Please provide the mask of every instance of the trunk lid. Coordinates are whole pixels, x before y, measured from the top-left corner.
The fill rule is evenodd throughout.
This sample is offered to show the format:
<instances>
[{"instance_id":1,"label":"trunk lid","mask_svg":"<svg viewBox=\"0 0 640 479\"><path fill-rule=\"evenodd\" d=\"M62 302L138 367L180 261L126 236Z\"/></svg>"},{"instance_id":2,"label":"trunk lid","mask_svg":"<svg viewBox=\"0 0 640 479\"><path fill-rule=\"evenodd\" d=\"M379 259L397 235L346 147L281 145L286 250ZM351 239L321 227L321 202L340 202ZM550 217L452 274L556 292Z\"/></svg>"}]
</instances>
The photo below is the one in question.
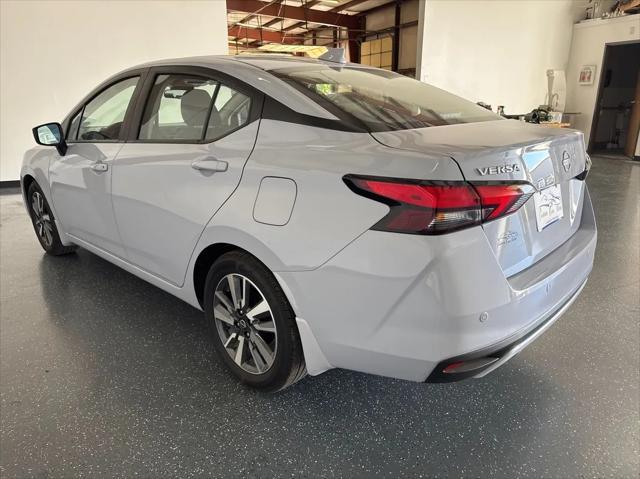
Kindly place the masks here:
<instances>
[{"instance_id":1,"label":"trunk lid","mask_svg":"<svg viewBox=\"0 0 640 479\"><path fill-rule=\"evenodd\" d=\"M537 192L517 212L483 225L486 236L497 259L507 277L517 273L538 261L568 240L579 227L584 191L584 182L574 178L585 170L587 160L582 133L572 130L544 127L513 120L498 120L489 122L473 123L408 130L371 133L377 141L389 147L414 151L446 154L456 161L465 179L470 182L512 182L525 181L533 185ZM558 204L562 204L562 216L554 220L560 214Z\"/></svg>"}]
</instances>

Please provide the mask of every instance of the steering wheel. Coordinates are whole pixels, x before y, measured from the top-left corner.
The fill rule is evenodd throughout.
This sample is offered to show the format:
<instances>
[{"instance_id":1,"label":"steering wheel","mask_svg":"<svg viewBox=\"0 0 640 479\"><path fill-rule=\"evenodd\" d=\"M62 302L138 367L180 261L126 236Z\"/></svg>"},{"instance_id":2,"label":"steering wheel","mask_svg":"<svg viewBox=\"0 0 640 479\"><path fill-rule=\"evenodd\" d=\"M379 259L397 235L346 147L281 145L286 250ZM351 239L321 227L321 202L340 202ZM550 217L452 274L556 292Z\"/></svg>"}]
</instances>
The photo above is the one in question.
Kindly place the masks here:
<instances>
[{"instance_id":1,"label":"steering wheel","mask_svg":"<svg viewBox=\"0 0 640 479\"><path fill-rule=\"evenodd\" d=\"M84 140L109 140L110 138L106 135L100 132L100 131L94 130L96 131L89 131L82 134L81 137Z\"/></svg>"}]
</instances>

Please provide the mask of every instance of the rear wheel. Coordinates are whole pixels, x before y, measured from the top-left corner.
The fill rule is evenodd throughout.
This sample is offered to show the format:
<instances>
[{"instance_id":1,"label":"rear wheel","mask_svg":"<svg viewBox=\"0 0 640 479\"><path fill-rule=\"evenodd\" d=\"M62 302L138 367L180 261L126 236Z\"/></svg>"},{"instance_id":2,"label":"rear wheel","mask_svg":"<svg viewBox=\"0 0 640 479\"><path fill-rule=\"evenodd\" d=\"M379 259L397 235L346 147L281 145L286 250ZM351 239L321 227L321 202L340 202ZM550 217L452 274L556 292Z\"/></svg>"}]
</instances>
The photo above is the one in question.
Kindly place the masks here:
<instances>
[{"instance_id":1,"label":"rear wheel","mask_svg":"<svg viewBox=\"0 0 640 479\"><path fill-rule=\"evenodd\" d=\"M27 196L29 210L33 226L37 237L42 247L46 253L54 256L67 254L75 251L76 246L64 246L61 242L53 214L43 193L38 184L34 182L28 187Z\"/></svg>"},{"instance_id":2,"label":"rear wheel","mask_svg":"<svg viewBox=\"0 0 640 479\"><path fill-rule=\"evenodd\" d=\"M269 270L254 257L245 252L235 251L223 255L212 266L207 277L205 288L205 315L211 329L217 353L232 372L243 382L255 388L266 391L275 391L283 389L299 380L306 374L301 345L293 312L281 288Z\"/></svg>"}]
</instances>

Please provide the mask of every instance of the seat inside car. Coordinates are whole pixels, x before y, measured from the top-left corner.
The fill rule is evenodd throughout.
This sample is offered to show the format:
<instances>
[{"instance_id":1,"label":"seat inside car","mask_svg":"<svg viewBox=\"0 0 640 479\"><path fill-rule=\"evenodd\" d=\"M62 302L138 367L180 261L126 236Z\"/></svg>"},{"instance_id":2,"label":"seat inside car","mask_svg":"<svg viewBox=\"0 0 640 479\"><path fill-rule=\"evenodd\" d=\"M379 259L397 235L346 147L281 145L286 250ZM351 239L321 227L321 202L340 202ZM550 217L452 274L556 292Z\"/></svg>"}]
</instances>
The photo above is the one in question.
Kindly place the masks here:
<instances>
[{"instance_id":1,"label":"seat inside car","mask_svg":"<svg viewBox=\"0 0 640 479\"><path fill-rule=\"evenodd\" d=\"M185 124L181 137L187 139L200 139L205 124L207 123L211 97L207 91L200 89L193 89L185 93L181 98L181 114ZM214 106L211 113L211 120L210 124L219 124L220 116Z\"/></svg>"}]
</instances>

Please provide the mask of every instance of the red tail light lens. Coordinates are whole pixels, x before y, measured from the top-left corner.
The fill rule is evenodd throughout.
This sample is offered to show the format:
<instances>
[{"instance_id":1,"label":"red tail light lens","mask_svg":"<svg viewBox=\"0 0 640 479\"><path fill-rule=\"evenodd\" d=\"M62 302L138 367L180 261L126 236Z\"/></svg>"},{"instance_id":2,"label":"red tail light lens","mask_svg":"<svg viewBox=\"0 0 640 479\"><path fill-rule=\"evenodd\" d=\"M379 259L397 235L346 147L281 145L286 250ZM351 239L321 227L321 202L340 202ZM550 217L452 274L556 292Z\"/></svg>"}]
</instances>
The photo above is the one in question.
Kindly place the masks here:
<instances>
[{"instance_id":1,"label":"red tail light lens","mask_svg":"<svg viewBox=\"0 0 640 479\"><path fill-rule=\"evenodd\" d=\"M429 235L446 233L473 226L513 213L524 204L533 192L533 188L527 184L479 184L475 185L465 182L431 182L347 175L343 180L357 194L389 205L390 212L371 229L377 230Z\"/></svg>"},{"instance_id":2,"label":"red tail light lens","mask_svg":"<svg viewBox=\"0 0 640 479\"><path fill-rule=\"evenodd\" d=\"M507 215L516 211L527 201L533 192L533 188L529 185L515 184L517 185L507 184L495 184L491 185L475 184L474 187L480 196L483 210L483 220L488 221Z\"/></svg>"}]
</instances>

